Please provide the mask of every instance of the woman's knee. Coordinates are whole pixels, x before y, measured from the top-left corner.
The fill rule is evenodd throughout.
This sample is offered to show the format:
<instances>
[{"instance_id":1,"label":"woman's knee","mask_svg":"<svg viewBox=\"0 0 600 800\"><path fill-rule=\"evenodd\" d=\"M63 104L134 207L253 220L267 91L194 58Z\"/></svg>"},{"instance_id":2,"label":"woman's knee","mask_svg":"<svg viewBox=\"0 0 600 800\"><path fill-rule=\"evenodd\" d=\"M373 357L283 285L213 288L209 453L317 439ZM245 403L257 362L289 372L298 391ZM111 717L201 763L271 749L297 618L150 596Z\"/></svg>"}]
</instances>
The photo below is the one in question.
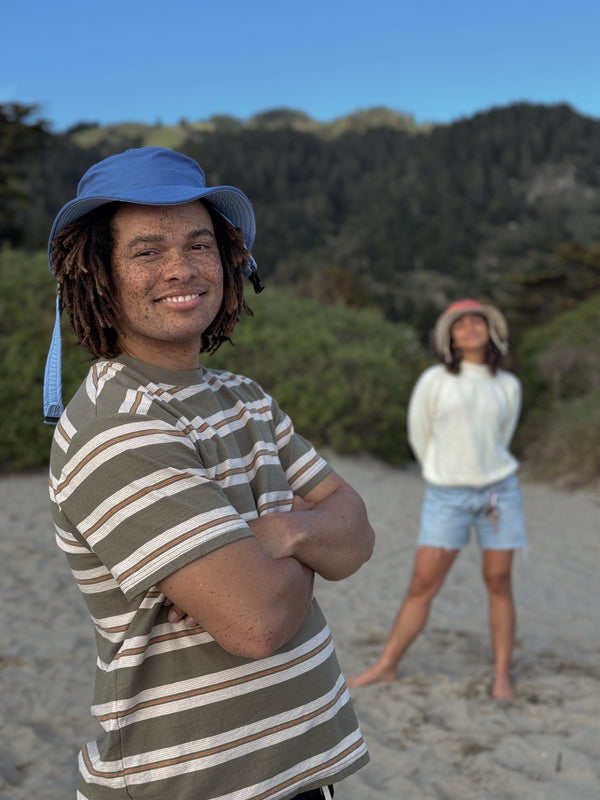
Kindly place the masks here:
<instances>
[{"instance_id":1,"label":"woman's knee","mask_svg":"<svg viewBox=\"0 0 600 800\"><path fill-rule=\"evenodd\" d=\"M483 578L488 592L499 595L507 595L511 594L511 572L509 570L500 572L490 571L484 571Z\"/></svg>"},{"instance_id":2,"label":"woman's knee","mask_svg":"<svg viewBox=\"0 0 600 800\"><path fill-rule=\"evenodd\" d=\"M425 598L433 598L438 592L442 586L445 578L446 572L438 573L415 571L413 574L408 590L408 595L412 597Z\"/></svg>"},{"instance_id":3,"label":"woman's knee","mask_svg":"<svg viewBox=\"0 0 600 800\"><path fill-rule=\"evenodd\" d=\"M438 592L440 584L433 581L428 577L414 574L408 588L407 597L415 599L418 598L431 598Z\"/></svg>"},{"instance_id":4,"label":"woman's knee","mask_svg":"<svg viewBox=\"0 0 600 800\"><path fill-rule=\"evenodd\" d=\"M423 546L418 550L408 591L408 596L419 598L431 598L435 596L443 584L446 576L458 552L457 550L447 550Z\"/></svg>"},{"instance_id":5,"label":"woman's knee","mask_svg":"<svg viewBox=\"0 0 600 800\"><path fill-rule=\"evenodd\" d=\"M498 595L509 595L511 592L511 576L513 553L512 551L495 550L484 550L482 567L483 577L488 592Z\"/></svg>"}]
</instances>

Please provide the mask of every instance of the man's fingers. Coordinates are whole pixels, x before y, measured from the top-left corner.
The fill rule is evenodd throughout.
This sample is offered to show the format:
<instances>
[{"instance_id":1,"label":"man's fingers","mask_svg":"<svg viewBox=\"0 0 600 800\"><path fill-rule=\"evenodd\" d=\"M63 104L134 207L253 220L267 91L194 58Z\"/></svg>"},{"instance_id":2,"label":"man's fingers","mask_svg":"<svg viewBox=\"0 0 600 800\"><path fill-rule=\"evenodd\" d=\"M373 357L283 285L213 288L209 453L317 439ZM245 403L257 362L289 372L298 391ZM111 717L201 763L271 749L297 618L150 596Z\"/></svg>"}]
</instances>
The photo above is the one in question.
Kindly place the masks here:
<instances>
[{"instance_id":1,"label":"man's fingers","mask_svg":"<svg viewBox=\"0 0 600 800\"><path fill-rule=\"evenodd\" d=\"M292 511L306 511L311 510L315 507L314 503L307 500L298 495L294 495L293 498Z\"/></svg>"}]
</instances>

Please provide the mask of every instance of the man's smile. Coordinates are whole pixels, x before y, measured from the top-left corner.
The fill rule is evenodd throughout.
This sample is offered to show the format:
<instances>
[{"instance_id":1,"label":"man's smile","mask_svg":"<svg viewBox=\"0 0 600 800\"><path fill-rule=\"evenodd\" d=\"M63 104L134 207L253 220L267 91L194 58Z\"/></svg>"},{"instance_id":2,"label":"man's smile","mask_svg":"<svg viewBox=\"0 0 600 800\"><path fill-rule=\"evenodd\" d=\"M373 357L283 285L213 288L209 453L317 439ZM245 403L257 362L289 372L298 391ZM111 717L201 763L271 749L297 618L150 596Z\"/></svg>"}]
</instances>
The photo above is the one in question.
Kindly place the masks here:
<instances>
[{"instance_id":1,"label":"man's smile","mask_svg":"<svg viewBox=\"0 0 600 800\"><path fill-rule=\"evenodd\" d=\"M195 293L183 295L171 296L157 299L157 303L181 303L188 302L192 300L196 299L201 296L201 292L195 292Z\"/></svg>"}]
</instances>

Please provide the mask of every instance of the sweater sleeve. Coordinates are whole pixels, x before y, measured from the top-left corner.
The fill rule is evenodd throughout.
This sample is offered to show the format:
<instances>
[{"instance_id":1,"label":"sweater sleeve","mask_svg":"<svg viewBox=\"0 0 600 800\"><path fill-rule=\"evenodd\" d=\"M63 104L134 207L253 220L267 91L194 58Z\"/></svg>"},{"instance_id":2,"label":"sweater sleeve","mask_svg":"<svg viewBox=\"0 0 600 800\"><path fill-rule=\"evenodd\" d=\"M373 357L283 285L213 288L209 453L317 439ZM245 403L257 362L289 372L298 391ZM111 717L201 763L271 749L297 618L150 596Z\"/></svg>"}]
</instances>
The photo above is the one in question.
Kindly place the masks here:
<instances>
[{"instance_id":1,"label":"sweater sleeve","mask_svg":"<svg viewBox=\"0 0 600 800\"><path fill-rule=\"evenodd\" d=\"M419 463L423 464L428 443L431 436L433 408L432 397L432 385L438 367L434 367L427 370L419 377L410 396L407 415L408 433L409 443Z\"/></svg>"},{"instance_id":2,"label":"sweater sleeve","mask_svg":"<svg viewBox=\"0 0 600 800\"><path fill-rule=\"evenodd\" d=\"M522 398L521 384L517 377L511 373L505 372L503 375L506 382L507 404L508 412L504 421L501 432L503 444L508 448L515 432L520 414Z\"/></svg>"}]
</instances>

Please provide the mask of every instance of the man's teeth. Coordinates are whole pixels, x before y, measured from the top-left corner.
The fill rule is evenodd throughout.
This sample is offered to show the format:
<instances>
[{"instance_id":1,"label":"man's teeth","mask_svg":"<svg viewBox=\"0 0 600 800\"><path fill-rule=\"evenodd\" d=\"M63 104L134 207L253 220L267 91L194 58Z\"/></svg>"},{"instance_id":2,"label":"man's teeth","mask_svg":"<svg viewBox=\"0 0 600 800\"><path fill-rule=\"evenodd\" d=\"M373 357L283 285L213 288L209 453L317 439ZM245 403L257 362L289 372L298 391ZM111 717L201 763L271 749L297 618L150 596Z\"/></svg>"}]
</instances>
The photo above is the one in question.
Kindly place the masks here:
<instances>
[{"instance_id":1,"label":"man's teeth","mask_svg":"<svg viewBox=\"0 0 600 800\"><path fill-rule=\"evenodd\" d=\"M179 303L189 301L194 299L200 296L197 293L183 296L171 297L162 298L161 302L174 303Z\"/></svg>"}]
</instances>

